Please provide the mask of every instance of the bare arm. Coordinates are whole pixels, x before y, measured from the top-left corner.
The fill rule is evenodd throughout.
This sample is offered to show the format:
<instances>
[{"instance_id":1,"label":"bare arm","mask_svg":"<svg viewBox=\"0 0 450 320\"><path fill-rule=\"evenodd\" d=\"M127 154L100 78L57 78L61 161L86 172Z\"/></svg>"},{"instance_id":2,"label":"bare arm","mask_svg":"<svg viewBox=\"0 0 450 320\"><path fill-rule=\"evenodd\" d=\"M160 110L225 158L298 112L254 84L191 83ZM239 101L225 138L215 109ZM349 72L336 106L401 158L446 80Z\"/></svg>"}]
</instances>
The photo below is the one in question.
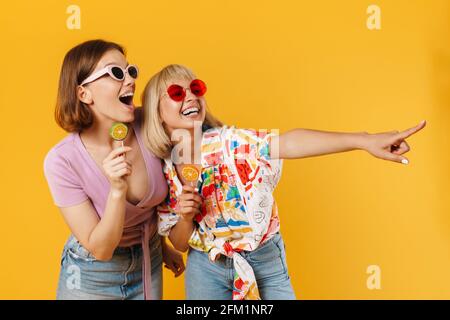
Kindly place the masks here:
<instances>
[{"instance_id":1,"label":"bare arm","mask_svg":"<svg viewBox=\"0 0 450 320\"><path fill-rule=\"evenodd\" d=\"M276 143L279 147L279 158L284 159L293 159L310 157L354 150L364 148L364 140L367 133L363 132L351 133L331 132L306 129L293 129L279 136L279 138L274 137L272 140L272 145L271 150L276 150Z\"/></svg>"},{"instance_id":2,"label":"bare arm","mask_svg":"<svg viewBox=\"0 0 450 320\"><path fill-rule=\"evenodd\" d=\"M111 183L111 187L103 214L102 219L99 218L89 199L76 206L60 208L65 220L73 234L88 251L93 254L96 259L103 261L110 260L114 251L120 242L123 232L125 218L126 196L128 186L124 177L131 174L131 166L122 155L132 149L129 147L121 147L113 150L103 162L103 166L106 174Z\"/></svg>"},{"instance_id":3,"label":"bare arm","mask_svg":"<svg viewBox=\"0 0 450 320\"><path fill-rule=\"evenodd\" d=\"M271 139L271 156L274 158L287 159L296 159L323 155L354 150L364 150L378 158L408 164L409 161L401 155L411 150L405 139L417 132L426 126L426 122L422 121L419 125L400 132L396 130L388 132L370 134L366 132L347 133L337 132L333 132L305 129L294 129Z\"/></svg>"},{"instance_id":4,"label":"bare arm","mask_svg":"<svg viewBox=\"0 0 450 320\"><path fill-rule=\"evenodd\" d=\"M170 231L169 238L175 249L182 252L186 252L188 250L189 246L188 242L195 228L194 223L192 219L186 219L181 216L179 220L176 224Z\"/></svg>"},{"instance_id":5,"label":"bare arm","mask_svg":"<svg viewBox=\"0 0 450 320\"><path fill-rule=\"evenodd\" d=\"M174 247L178 250L184 252L188 250L189 246L188 242L194 230L195 226L193 220L196 214L200 213L200 208L202 201L202 199L194 189L193 187L187 186L183 186L183 190L182 194L178 197L178 208L179 220L171 230L169 234L169 238Z\"/></svg>"},{"instance_id":6,"label":"bare arm","mask_svg":"<svg viewBox=\"0 0 450 320\"><path fill-rule=\"evenodd\" d=\"M122 236L124 223L125 211L125 193L111 191L109 195L103 217L99 219L93 206L89 200L73 207L59 208L65 220L73 234L88 251L93 254L95 258L102 261L106 261L111 259L113 252L118 245Z\"/></svg>"}]
</instances>

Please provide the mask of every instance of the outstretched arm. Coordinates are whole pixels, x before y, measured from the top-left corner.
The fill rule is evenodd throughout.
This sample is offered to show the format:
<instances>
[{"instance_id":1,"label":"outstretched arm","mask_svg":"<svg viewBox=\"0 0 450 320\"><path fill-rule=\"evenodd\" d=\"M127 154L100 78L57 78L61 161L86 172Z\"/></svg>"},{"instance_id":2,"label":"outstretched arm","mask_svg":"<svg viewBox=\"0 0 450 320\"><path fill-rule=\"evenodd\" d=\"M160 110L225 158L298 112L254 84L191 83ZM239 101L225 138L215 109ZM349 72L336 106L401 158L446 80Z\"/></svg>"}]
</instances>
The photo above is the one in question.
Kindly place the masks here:
<instances>
[{"instance_id":1,"label":"outstretched arm","mask_svg":"<svg viewBox=\"0 0 450 320\"><path fill-rule=\"evenodd\" d=\"M395 130L389 132L370 134L366 132L347 133L333 132L305 129L294 129L271 139L271 157L283 159L296 159L323 155L354 150L364 150L378 158L407 164L409 161L402 155L410 150L410 148L405 139L422 129L426 124L425 120L416 126L400 132Z\"/></svg>"}]
</instances>

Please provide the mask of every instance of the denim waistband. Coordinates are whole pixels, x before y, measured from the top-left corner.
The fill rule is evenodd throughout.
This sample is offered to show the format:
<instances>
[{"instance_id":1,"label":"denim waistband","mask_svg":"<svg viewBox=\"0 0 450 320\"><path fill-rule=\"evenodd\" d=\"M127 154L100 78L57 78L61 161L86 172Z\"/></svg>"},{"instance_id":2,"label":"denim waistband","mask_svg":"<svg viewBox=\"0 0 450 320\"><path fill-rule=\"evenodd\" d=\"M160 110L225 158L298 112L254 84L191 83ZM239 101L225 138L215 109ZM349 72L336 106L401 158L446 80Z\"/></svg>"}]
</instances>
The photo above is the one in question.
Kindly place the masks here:
<instances>
[{"instance_id":1,"label":"denim waistband","mask_svg":"<svg viewBox=\"0 0 450 320\"><path fill-rule=\"evenodd\" d=\"M142 272L144 299L148 300L152 299L151 294L151 251L157 248L160 243L160 236L157 231L152 235L149 234L150 226L150 222L147 222L141 226L141 232L142 234L140 243L126 247L118 247L114 250L113 257L116 256L128 255L139 252L142 252ZM79 250L83 250L87 255L91 255L80 243L73 235L71 235L65 245L63 254L65 255L68 250L78 247Z\"/></svg>"}]
</instances>

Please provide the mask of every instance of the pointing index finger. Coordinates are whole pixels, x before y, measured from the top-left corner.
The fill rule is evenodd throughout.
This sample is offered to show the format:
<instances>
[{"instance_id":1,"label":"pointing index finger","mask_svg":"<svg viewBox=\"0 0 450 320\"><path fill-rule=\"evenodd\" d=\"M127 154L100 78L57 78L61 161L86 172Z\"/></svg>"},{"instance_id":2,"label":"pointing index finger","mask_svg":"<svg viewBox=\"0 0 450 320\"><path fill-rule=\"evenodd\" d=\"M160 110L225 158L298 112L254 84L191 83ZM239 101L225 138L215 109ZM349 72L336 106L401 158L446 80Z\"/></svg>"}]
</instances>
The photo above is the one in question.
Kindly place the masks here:
<instances>
[{"instance_id":1,"label":"pointing index finger","mask_svg":"<svg viewBox=\"0 0 450 320\"><path fill-rule=\"evenodd\" d=\"M407 138L424 128L426 124L426 121L424 120L417 125L411 128L407 129L403 131L398 134L398 137L402 139L406 139Z\"/></svg>"}]
</instances>

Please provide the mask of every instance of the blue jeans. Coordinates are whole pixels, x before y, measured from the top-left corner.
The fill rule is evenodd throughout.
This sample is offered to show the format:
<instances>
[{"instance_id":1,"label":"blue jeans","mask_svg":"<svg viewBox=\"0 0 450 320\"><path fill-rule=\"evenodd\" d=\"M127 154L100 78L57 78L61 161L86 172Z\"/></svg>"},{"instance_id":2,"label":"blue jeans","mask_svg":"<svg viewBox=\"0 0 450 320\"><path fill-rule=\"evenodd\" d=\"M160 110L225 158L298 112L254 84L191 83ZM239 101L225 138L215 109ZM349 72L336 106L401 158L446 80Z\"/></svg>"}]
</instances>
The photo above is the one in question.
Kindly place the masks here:
<instances>
[{"instance_id":1,"label":"blue jeans","mask_svg":"<svg viewBox=\"0 0 450 320\"><path fill-rule=\"evenodd\" d=\"M232 296L234 273L233 260L223 255L215 262L210 261L207 253L201 252L190 248L188 256L185 279L186 293L187 300L232 300ZM248 252L246 251L240 253L248 262L252 266L257 283L261 299L266 300L294 300L296 299L288 273L286 261L285 246L281 236L278 232L275 236L253 251Z\"/></svg>"},{"instance_id":2,"label":"blue jeans","mask_svg":"<svg viewBox=\"0 0 450 320\"><path fill-rule=\"evenodd\" d=\"M115 250L112 259L108 261L99 261L72 236L68 240L64 248L61 261L61 269L59 279L57 294L57 300L122 300L126 299L141 300L144 298L143 290L142 271L142 247L140 244L129 247L120 247ZM162 254L161 239L159 235L155 234L149 243L151 255L152 299L162 299Z\"/></svg>"}]
</instances>

